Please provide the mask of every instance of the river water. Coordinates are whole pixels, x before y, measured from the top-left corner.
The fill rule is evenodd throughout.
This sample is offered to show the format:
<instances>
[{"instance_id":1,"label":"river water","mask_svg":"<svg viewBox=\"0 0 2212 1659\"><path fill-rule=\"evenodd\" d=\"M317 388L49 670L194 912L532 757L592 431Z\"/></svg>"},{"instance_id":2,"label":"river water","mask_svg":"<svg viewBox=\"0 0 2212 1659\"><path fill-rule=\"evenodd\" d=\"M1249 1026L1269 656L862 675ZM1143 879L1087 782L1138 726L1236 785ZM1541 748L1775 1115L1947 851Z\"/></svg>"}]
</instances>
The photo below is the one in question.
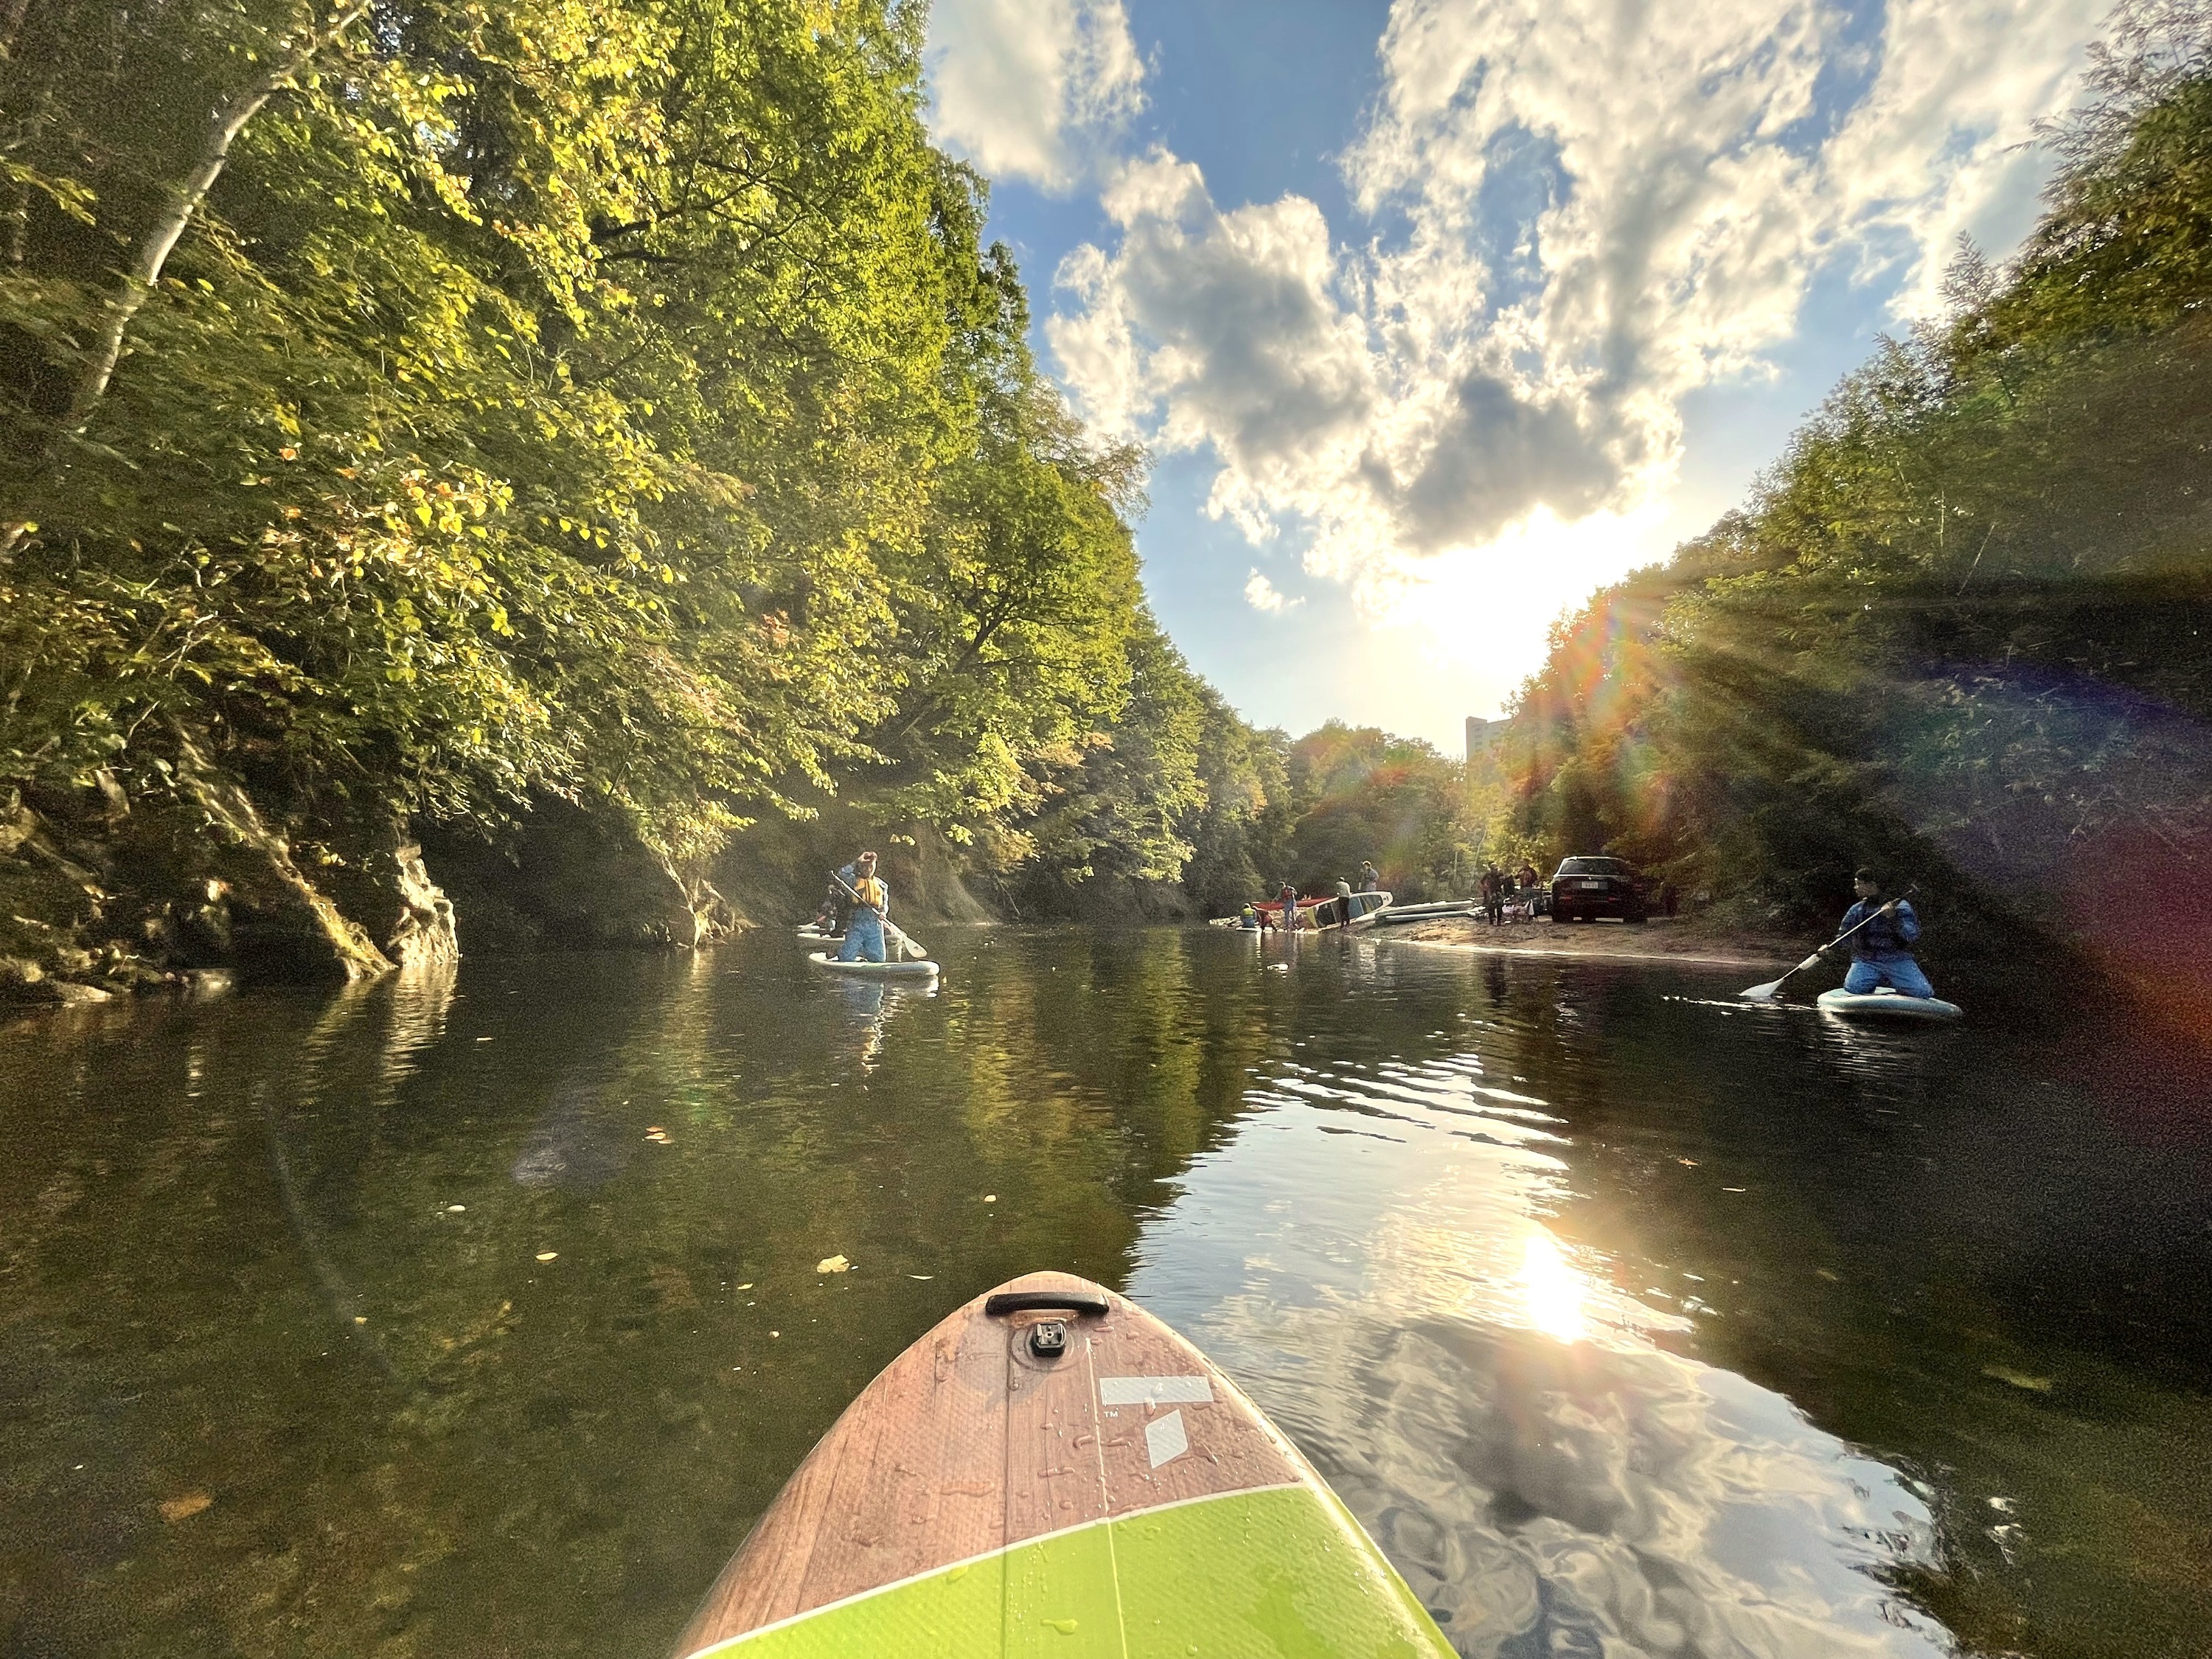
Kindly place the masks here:
<instances>
[{"instance_id":1,"label":"river water","mask_svg":"<svg viewBox=\"0 0 2212 1659\"><path fill-rule=\"evenodd\" d=\"M1023 1270L1066 1267L1125 1289L1209 1351L1320 1465L1467 1655L2198 1656L2212 1650L2212 1168L2203 1077L2165 1068L2112 1030L1876 1032L1729 1003L1744 972L1466 956L1388 939L996 929L933 936L948 973L935 992L826 981L779 936L699 954L469 961L458 977L32 1019L0 1028L0 1656L656 1656L815 1437L878 1368L961 1301Z\"/></svg>"}]
</instances>

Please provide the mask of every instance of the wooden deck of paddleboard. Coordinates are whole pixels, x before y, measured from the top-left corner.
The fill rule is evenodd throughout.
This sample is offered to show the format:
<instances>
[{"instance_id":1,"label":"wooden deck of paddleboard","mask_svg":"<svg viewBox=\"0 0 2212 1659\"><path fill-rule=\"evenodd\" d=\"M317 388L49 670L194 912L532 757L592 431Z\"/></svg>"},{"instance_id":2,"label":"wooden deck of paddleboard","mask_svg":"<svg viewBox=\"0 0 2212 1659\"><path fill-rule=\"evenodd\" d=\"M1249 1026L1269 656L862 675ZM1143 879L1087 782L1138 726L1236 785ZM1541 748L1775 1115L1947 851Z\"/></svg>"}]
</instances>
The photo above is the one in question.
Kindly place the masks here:
<instances>
[{"instance_id":1,"label":"wooden deck of paddleboard","mask_svg":"<svg viewBox=\"0 0 2212 1659\"><path fill-rule=\"evenodd\" d=\"M1104 1298L1106 1313L1075 1318L1045 1310L990 1316L980 1297L930 1330L865 1389L804 1462L708 1594L675 1652L976 1654L1043 1651L1073 1659L1093 1653L1449 1654L1434 1626L1334 1496L1258 1409L1175 1332L1127 1300L1071 1275L1036 1274L1000 1288ZM1031 1351L1030 1327L1066 1317L1068 1346L1057 1359ZM1293 1610L1279 1642L1236 1609L1248 1601ZM1316 1646L1291 1630L1340 1632Z\"/></svg>"}]
</instances>

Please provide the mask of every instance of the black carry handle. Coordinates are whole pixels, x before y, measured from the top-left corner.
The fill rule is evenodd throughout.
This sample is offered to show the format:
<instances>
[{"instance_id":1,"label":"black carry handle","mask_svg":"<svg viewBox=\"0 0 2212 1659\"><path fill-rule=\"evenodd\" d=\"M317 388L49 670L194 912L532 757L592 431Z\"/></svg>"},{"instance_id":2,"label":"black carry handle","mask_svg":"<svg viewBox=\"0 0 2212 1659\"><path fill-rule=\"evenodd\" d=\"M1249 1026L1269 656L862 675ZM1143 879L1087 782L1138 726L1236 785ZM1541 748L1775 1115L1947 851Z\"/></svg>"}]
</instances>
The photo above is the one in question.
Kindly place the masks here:
<instances>
[{"instance_id":1,"label":"black carry handle","mask_svg":"<svg viewBox=\"0 0 2212 1659\"><path fill-rule=\"evenodd\" d=\"M983 1310L988 1316L997 1317L1020 1311L1040 1310L1060 1310L1103 1317L1111 1310L1106 1296L1092 1291L1065 1291L1041 1289L994 1292L987 1297Z\"/></svg>"}]
</instances>

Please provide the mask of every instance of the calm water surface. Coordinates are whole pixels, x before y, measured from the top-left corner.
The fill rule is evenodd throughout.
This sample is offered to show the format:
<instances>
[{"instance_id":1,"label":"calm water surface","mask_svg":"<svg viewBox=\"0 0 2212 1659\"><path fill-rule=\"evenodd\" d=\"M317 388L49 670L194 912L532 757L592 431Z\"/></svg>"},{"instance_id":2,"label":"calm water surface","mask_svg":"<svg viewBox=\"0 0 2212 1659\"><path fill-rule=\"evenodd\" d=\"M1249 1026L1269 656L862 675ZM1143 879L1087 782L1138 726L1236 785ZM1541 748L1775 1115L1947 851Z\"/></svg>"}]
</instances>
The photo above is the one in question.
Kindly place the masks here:
<instances>
[{"instance_id":1,"label":"calm water surface","mask_svg":"<svg viewBox=\"0 0 2212 1659\"><path fill-rule=\"evenodd\" d=\"M468 962L459 977L0 1026L0 1656L655 1656L812 1441L878 1368L964 1298L1023 1270L1064 1267L1124 1288L1206 1347L1314 1457L1468 1656L2202 1656L2212 1642L2212 1176L2203 1079L2161 1070L2109 1030L1875 1032L1725 1003L1745 974L1468 957L1381 940L937 930L948 977L937 994L824 981L779 936L701 955Z\"/></svg>"}]
</instances>

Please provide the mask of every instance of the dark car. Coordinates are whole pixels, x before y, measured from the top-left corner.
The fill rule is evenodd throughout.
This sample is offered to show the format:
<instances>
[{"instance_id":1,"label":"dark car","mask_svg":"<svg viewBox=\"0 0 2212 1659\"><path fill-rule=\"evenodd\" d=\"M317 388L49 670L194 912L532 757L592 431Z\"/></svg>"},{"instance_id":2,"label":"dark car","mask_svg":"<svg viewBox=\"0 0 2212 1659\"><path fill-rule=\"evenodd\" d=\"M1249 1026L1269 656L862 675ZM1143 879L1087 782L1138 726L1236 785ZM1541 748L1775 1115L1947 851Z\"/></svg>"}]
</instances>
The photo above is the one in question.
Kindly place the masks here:
<instances>
[{"instance_id":1,"label":"dark car","mask_svg":"<svg viewBox=\"0 0 2212 1659\"><path fill-rule=\"evenodd\" d=\"M1562 923L1615 915L1632 924L1647 921L1646 900L1640 884L1632 868L1621 860L1601 856L1576 856L1565 859L1551 883L1551 914L1554 922Z\"/></svg>"}]
</instances>

